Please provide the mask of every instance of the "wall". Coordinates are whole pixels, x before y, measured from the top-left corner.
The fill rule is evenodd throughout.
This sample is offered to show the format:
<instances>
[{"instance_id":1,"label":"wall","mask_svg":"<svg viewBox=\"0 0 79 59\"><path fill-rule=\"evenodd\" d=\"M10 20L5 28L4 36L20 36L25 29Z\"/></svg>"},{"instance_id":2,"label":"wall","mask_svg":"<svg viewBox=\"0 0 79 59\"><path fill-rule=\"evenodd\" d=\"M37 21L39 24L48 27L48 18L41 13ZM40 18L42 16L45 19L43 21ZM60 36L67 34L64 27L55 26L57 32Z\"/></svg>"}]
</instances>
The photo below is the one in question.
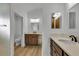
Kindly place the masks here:
<instances>
[{"instance_id":1,"label":"wall","mask_svg":"<svg viewBox=\"0 0 79 59\"><path fill-rule=\"evenodd\" d=\"M66 3L67 9L70 9L76 5L78 3Z\"/></svg>"},{"instance_id":2,"label":"wall","mask_svg":"<svg viewBox=\"0 0 79 59\"><path fill-rule=\"evenodd\" d=\"M39 26L39 31L37 32L42 32L42 24L43 26L42 21L43 20L42 17L43 19L42 12L43 12L42 8L40 8L30 11L27 13L28 17L28 33L33 32L30 21L30 19L35 19L39 18L40 19Z\"/></svg>"},{"instance_id":3,"label":"wall","mask_svg":"<svg viewBox=\"0 0 79 59\"><path fill-rule=\"evenodd\" d=\"M18 3L12 3L11 6L13 9L13 11L17 13L21 16L23 16L23 21L24 19L23 23L24 27L23 26L24 33L28 33L28 28L27 30L28 26L28 22L27 13L28 12L32 10L35 10L36 8L40 8L42 4L40 3L22 3L16 4Z\"/></svg>"},{"instance_id":4,"label":"wall","mask_svg":"<svg viewBox=\"0 0 79 59\"><path fill-rule=\"evenodd\" d=\"M17 38L21 36L21 22L22 18L19 16L15 14L14 17L15 15L14 19L15 17L15 26L16 24L15 29L15 38Z\"/></svg>"},{"instance_id":5,"label":"wall","mask_svg":"<svg viewBox=\"0 0 79 59\"><path fill-rule=\"evenodd\" d=\"M28 25L27 22L28 24L27 19L27 13L21 4L11 4L12 9L13 7L13 12L18 14L23 17L23 25L24 25L23 29L24 31L22 32L27 33L28 32L28 28L27 30ZM26 10L27 10L27 9L26 8Z\"/></svg>"},{"instance_id":6,"label":"wall","mask_svg":"<svg viewBox=\"0 0 79 59\"><path fill-rule=\"evenodd\" d=\"M51 34L56 33L66 33L68 28L68 22L67 15L67 11L65 5L66 4L61 3L63 4L58 3L56 4L45 4L43 7L43 17L44 15L43 20L43 31L44 35L43 40L43 55L45 55L49 56L50 54L50 38ZM51 14L56 12L60 12L62 15L62 21L61 22L62 24L60 29L51 29Z\"/></svg>"},{"instance_id":7,"label":"wall","mask_svg":"<svg viewBox=\"0 0 79 59\"><path fill-rule=\"evenodd\" d=\"M27 26L28 26L27 18L27 14L24 12L22 11L24 10L19 10L23 8L19 8L17 5L11 4L10 5L10 10L11 8L10 12L11 10L11 15L10 28L11 29L10 33L10 37L11 41L10 40L11 48L11 55L14 55L14 40L15 28L16 25L15 24L14 14L16 13L23 17L23 34L24 34L28 32ZM24 35L23 35L22 39L23 37L23 40L21 42L21 46L24 47L25 46L24 39Z\"/></svg>"},{"instance_id":8,"label":"wall","mask_svg":"<svg viewBox=\"0 0 79 59\"><path fill-rule=\"evenodd\" d=\"M21 40L21 38L23 34L23 25L22 27L23 23L23 17L22 17L19 15L15 13L14 15L15 23L16 27L15 25L15 32L14 39L16 43L16 45L22 44L21 43L22 38Z\"/></svg>"}]
</instances>

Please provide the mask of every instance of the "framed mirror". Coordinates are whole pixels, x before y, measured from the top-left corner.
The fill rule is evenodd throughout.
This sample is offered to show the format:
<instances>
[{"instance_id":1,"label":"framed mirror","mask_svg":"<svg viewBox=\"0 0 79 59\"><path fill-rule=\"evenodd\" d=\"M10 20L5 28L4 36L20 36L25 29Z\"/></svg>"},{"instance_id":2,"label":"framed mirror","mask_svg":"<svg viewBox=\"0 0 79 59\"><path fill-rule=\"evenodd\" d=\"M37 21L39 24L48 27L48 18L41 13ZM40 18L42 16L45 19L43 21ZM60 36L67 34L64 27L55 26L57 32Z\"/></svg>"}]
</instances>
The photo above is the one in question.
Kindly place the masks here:
<instances>
[{"instance_id":1,"label":"framed mirror","mask_svg":"<svg viewBox=\"0 0 79 59\"><path fill-rule=\"evenodd\" d=\"M76 12L69 12L69 28L71 29L75 29L76 17Z\"/></svg>"},{"instance_id":2,"label":"framed mirror","mask_svg":"<svg viewBox=\"0 0 79 59\"><path fill-rule=\"evenodd\" d=\"M61 18L61 13L59 12L55 12L57 13L52 13L51 18L51 28L54 29L59 29L60 28Z\"/></svg>"},{"instance_id":3,"label":"framed mirror","mask_svg":"<svg viewBox=\"0 0 79 59\"><path fill-rule=\"evenodd\" d=\"M30 19L31 26L31 30L32 28L33 33L37 33L39 31L39 27L40 19L38 18L36 19Z\"/></svg>"}]
</instances>

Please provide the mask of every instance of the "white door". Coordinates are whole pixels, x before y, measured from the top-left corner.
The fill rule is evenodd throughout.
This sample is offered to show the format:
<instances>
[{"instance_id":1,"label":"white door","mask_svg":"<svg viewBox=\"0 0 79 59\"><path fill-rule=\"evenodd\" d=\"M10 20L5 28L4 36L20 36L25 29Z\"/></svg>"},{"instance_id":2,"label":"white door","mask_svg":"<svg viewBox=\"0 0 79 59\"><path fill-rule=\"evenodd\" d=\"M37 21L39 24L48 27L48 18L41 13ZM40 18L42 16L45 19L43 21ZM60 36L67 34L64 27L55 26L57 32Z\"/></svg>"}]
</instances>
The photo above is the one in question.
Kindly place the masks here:
<instances>
[{"instance_id":1,"label":"white door","mask_svg":"<svg viewBox=\"0 0 79 59\"><path fill-rule=\"evenodd\" d=\"M9 43L10 39L10 13L9 4L4 3L0 3L0 56L5 56L3 55L7 56L5 55L10 55L10 41Z\"/></svg>"}]
</instances>

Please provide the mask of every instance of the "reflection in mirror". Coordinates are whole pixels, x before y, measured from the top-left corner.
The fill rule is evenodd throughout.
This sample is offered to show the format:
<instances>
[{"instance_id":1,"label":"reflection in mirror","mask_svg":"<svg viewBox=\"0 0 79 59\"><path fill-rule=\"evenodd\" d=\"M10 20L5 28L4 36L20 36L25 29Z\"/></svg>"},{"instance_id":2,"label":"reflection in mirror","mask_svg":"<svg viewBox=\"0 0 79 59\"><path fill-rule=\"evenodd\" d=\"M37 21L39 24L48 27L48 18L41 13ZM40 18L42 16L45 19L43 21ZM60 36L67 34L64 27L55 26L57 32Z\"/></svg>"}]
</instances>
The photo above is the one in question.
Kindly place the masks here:
<instances>
[{"instance_id":1,"label":"reflection in mirror","mask_svg":"<svg viewBox=\"0 0 79 59\"><path fill-rule=\"evenodd\" d=\"M75 24L76 14L75 12L69 12L69 27L70 29L74 29L75 28Z\"/></svg>"},{"instance_id":2,"label":"reflection in mirror","mask_svg":"<svg viewBox=\"0 0 79 59\"><path fill-rule=\"evenodd\" d=\"M60 25L61 13L57 12L58 13L53 13L52 16L52 21L50 22L52 22L51 26L53 29L58 28L60 28Z\"/></svg>"}]
</instances>

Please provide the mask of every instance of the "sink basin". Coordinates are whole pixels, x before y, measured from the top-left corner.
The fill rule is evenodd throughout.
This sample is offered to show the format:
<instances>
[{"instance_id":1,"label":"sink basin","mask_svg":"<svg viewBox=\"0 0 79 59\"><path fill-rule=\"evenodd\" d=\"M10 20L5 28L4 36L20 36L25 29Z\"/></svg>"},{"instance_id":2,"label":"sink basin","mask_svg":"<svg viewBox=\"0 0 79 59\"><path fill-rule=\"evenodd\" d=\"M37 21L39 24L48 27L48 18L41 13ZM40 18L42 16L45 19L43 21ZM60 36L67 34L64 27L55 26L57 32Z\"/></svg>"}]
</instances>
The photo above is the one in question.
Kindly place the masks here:
<instances>
[{"instance_id":1,"label":"sink basin","mask_svg":"<svg viewBox=\"0 0 79 59\"><path fill-rule=\"evenodd\" d=\"M61 39L57 40L59 41L66 44L75 44L78 43L70 40L66 40Z\"/></svg>"}]
</instances>

